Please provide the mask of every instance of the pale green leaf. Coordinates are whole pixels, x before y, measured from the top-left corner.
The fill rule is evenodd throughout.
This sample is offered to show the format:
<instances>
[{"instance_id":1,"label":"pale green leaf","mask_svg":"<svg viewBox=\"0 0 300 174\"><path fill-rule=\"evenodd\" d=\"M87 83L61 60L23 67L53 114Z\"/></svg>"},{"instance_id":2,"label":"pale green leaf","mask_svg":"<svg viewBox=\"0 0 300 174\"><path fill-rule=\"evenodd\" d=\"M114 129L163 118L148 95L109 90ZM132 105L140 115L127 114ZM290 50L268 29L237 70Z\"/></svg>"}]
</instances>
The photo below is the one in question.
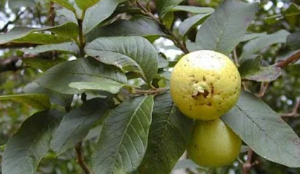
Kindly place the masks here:
<instances>
[{"instance_id":1,"label":"pale green leaf","mask_svg":"<svg viewBox=\"0 0 300 174\"><path fill-rule=\"evenodd\" d=\"M133 36L129 36L127 37L107 37L99 38L88 44L85 48L86 54L90 56L94 57L98 60L104 63L116 66L123 70L128 71L132 71L138 74L147 82L151 82L158 69L158 54L152 44L145 39L141 37Z\"/></svg>"},{"instance_id":2,"label":"pale green leaf","mask_svg":"<svg viewBox=\"0 0 300 174\"><path fill-rule=\"evenodd\" d=\"M197 14L204 14L209 13L209 14L214 12L214 9L209 7L203 7L189 6L183 5L179 5L174 7L169 11L183 11L192 13Z\"/></svg>"},{"instance_id":3,"label":"pale green leaf","mask_svg":"<svg viewBox=\"0 0 300 174\"><path fill-rule=\"evenodd\" d=\"M92 58L86 58L82 59L79 59L72 61L62 63L55 66L51 68L47 71L38 79L36 81L39 85L45 88L53 90L53 91L65 94L74 94L84 92L74 88L69 87L69 84L73 82L93 82L101 84L102 78L108 79L122 83L127 83L127 79L126 76L114 67L109 65L105 65L102 63Z\"/></svg>"},{"instance_id":4,"label":"pale green leaf","mask_svg":"<svg viewBox=\"0 0 300 174\"><path fill-rule=\"evenodd\" d=\"M125 84L120 83L112 80L103 78L98 80L102 82L101 83L93 82L73 82L68 85L72 88L73 88L77 89L81 91L93 90L97 90L109 92L113 94L117 94L120 90Z\"/></svg>"},{"instance_id":5,"label":"pale green leaf","mask_svg":"<svg viewBox=\"0 0 300 174\"><path fill-rule=\"evenodd\" d=\"M271 161L290 167L300 167L300 139L290 126L275 112L266 104L261 100L249 93L243 92L240 97L236 105L227 113L222 117L223 121L235 132L245 143L259 155Z\"/></svg>"},{"instance_id":6,"label":"pale green leaf","mask_svg":"<svg viewBox=\"0 0 300 174\"><path fill-rule=\"evenodd\" d=\"M126 101L125 101L116 108L110 112L104 123L100 138L95 150L92 156L92 166L94 174L120 174L131 173L138 167L142 160L147 148L148 136L150 126L151 122L151 118L153 107L153 96L142 96Z\"/></svg>"},{"instance_id":7,"label":"pale green leaf","mask_svg":"<svg viewBox=\"0 0 300 174\"><path fill-rule=\"evenodd\" d=\"M152 123L150 128L149 139L148 147L144 158L139 170L141 173L154 174L163 174L170 173L173 168L179 159L183 154L186 148L186 147L193 123L193 120L183 115L175 105L173 102L169 92L166 92L156 97L155 100L152 119Z\"/></svg>"},{"instance_id":8,"label":"pale green leaf","mask_svg":"<svg viewBox=\"0 0 300 174\"><path fill-rule=\"evenodd\" d=\"M57 16L63 16L70 22L77 23L77 20L75 15L74 12L73 12L68 9L63 8L59 9L56 9L56 12Z\"/></svg>"},{"instance_id":9,"label":"pale green leaf","mask_svg":"<svg viewBox=\"0 0 300 174\"><path fill-rule=\"evenodd\" d=\"M213 14L208 17L201 26L198 32L196 38L196 42L203 48L201 49L212 50L217 51L226 55L230 53L242 39L249 25L254 18L257 6L256 2L255 4L250 4L242 2L224 1L216 10Z\"/></svg>"},{"instance_id":10,"label":"pale green leaf","mask_svg":"<svg viewBox=\"0 0 300 174\"><path fill-rule=\"evenodd\" d=\"M19 130L9 140L5 148L4 153L2 157L2 174L34 174L37 167L42 158L45 156L49 149L49 145L52 134L59 122L62 116L62 114L56 111L47 111L39 112L35 114L30 117L24 122Z\"/></svg>"},{"instance_id":11,"label":"pale green leaf","mask_svg":"<svg viewBox=\"0 0 300 174\"><path fill-rule=\"evenodd\" d=\"M7 100L11 100L25 104L29 105L39 110L48 110L50 107L50 101L48 96L44 94L18 94L14 95L8 95L0 96L0 101Z\"/></svg>"},{"instance_id":12,"label":"pale green leaf","mask_svg":"<svg viewBox=\"0 0 300 174\"><path fill-rule=\"evenodd\" d=\"M181 0L157 0L153 1L155 2L159 16L162 17L169 11L183 1Z\"/></svg>"},{"instance_id":13,"label":"pale green leaf","mask_svg":"<svg viewBox=\"0 0 300 174\"><path fill-rule=\"evenodd\" d=\"M60 5L63 7L65 7L65 8L70 10L74 12L76 11L74 7L73 8L72 4L70 4L68 0L49 0Z\"/></svg>"},{"instance_id":14,"label":"pale green leaf","mask_svg":"<svg viewBox=\"0 0 300 174\"><path fill-rule=\"evenodd\" d=\"M77 143L83 140L88 133L89 130L93 125L96 121L103 117L109 108L108 100L97 98L92 99L86 102L80 107L73 110L66 114L58 127L55 132L51 141L51 147L56 153L60 154L72 147Z\"/></svg>"},{"instance_id":15,"label":"pale green leaf","mask_svg":"<svg viewBox=\"0 0 300 174\"><path fill-rule=\"evenodd\" d=\"M78 7L82 9L83 10L85 10L90 7L94 5L99 1L102 1L100 0L83 0L85 1L81 0L75 0L76 3Z\"/></svg>"},{"instance_id":16,"label":"pale green leaf","mask_svg":"<svg viewBox=\"0 0 300 174\"><path fill-rule=\"evenodd\" d=\"M80 51L78 45L74 42L63 42L65 43L54 44L40 45L35 47L31 49L23 49L22 51L26 53L32 54L36 54L45 52L50 51L60 51L73 54L76 55L78 55Z\"/></svg>"}]
</instances>

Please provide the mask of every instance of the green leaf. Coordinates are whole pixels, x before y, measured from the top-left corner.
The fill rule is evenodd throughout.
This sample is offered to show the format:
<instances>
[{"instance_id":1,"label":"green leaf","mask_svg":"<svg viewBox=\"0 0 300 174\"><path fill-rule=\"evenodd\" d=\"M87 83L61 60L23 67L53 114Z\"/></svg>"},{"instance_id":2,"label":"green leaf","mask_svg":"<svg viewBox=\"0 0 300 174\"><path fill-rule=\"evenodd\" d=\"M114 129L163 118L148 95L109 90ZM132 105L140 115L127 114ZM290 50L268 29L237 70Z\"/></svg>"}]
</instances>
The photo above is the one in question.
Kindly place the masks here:
<instances>
[{"instance_id":1,"label":"green leaf","mask_svg":"<svg viewBox=\"0 0 300 174\"><path fill-rule=\"evenodd\" d=\"M298 25L297 24L297 23L300 13L300 6L299 6L294 3L292 3L283 13L284 16L292 26Z\"/></svg>"},{"instance_id":2,"label":"green leaf","mask_svg":"<svg viewBox=\"0 0 300 174\"><path fill-rule=\"evenodd\" d=\"M242 54L240 57L240 59L246 59L254 53L265 47L278 43L282 43L286 42L286 39L289 34L290 34L288 31L284 30L280 30L275 33L267 35L263 35L257 38L250 41L244 45Z\"/></svg>"},{"instance_id":3,"label":"green leaf","mask_svg":"<svg viewBox=\"0 0 300 174\"><path fill-rule=\"evenodd\" d=\"M50 107L50 101L48 96L43 94L19 94L15 95L10 95L0 96L0 101L7 100L11 100L25 104L29 105L39 110L48 110Z\"/></svg>"},{"instance_id":4,"label":"green leaf","mask_svg":"<svg viewBox=\"0 0 300 174\"><path fill-rule=\"evenodd\" d=\"M166 35L161 29L159 25L153 20L148 18L142 17L135 17L128 20L120 19L109 25L102 27L98 27L93 30L86 35L86 40L91 41L98 37L117 36L166 36Z\"/></svg>"},{"instance_id":5,"label":"green leaf","mask_svg":"<svg viewBox=\"0 0 300 174\"><path fill-rule=\"evenodd\" d=\"M38 83L33 82L28 84L24 87L23 91L28 94L44 94L48 96L49 96L51 102L55 103L64 107L69 106L70 106L73 99L73 95L68 95L53 91L42 87L37 84Z\"/></svg>"},{"instance_id":6,"label":"green leaf","mask_svg":"<svg viewBox=\"0 0 300 174\"><path fill-rule=\"evenodd\" d=\"M103 79L108 79L122 83L127 83L127 79L126 76L113 66L105 65L98 61L92 58L86 58L82 59L79 59L72 61L62 63L55 66L51 68L47 71L38 79L36 81L39 85L45 88L53 90L53 91L65 94L75 94L80 93L84 91L69 87L69 84L73 82L92 82L101 84Z\"/></svg>"},{"instance_id":7,"label":"green leaf","mask_svg":"<svg viewBox=\"0 0 300 174\"><path fill-rule=\"evenodd\" d=\"M250 4L242 2L224 1L214 13L204 21L199 30L196 37L196 41L203 49L210 50L214 50L222 53L228 55L236 46L242 39L249 25L254 18L257 6L256 2L255 4Z\"/></svg>"},{"instance_id":8,"label":"green leaf","mask_svg":"<svg viewBox=\"0 0 300 174\"><path fill-rule=\"evenodd\" d=\"M80 9L85 10L90 7L94 5L99 1L102 1L100 0L83 0L85 1L81 0L75 0L76 3Z\"/></svg>"},{"instance_id":9,"label":"green leaf","mask_svg":"<svg viewBox=\"0 0 300 174\"><path fill-rule=\"evenodd\" d=\"M72 22L68 22L61 25L51 27L41 28L36 28L20 27L16 27L12 29L7 33L0 35L0 44L8 43L9 42L26 37L32 37L36 38L35 35L31 36L27 36L30 34L34 32L49 31L53 32L59 36L63 36L67 37L76 38L78 34L78 25ZM26 40L29 42L27 43L31 43L30 40ZM37 42L33 40L32 43L33 43Z\"/></svg>"},{"instance_id":10,"label":"green leaf","mask_svg":"<svg viewBox=\"0 0 300 174\"><path fill-rule=\"evenodd\" d=\"M168 66L169 62L166 56L162 53L160 53L158 57L158 68L163 68Z\"/></svg>"},{"instance_id":11,"label":"green leaf","mask_svg":"<svg viewBox=\"0 0 300 174\"><path fill-rule=\"evenodd\" d=\"M60 154L72 147L77 143L83 140L88 133L90 129L96 121L103 117L109 108L108 100L97 98L92 99L86 102L79 108L73 110L66 114L58 127L55 132L51 141L51 147L56 153Z\"/></svg>"},{"instance_id":12,"label":"green leaf","mask_svg":"<svg viewBox=\"0 0 300 174\"><path fill-rule=\"evenodd\" d=\"M40 161L44 155L48 152L50 140L52 134L59 122L62 116L62 114L56 111L48 111L46 112L39 112L33 115L26 120L16 134L11 137L7 144L3 155L2 168L2 174L34 174L37 167Z\"/></svg>"},{"instance_id":13,"label":"green leaf","mask_svg":"<svg viewBox=\"0 0 300 174\"><path fill-rule=\"evenodd\" d=\"M40 58L34 57L36 58L26 58L22 59L23 63L27 66L42 70L43 71L45 71L54 66L60 63L65 62L65 59L61 58L51 59L46 59Z\"/></svg>"},{"instance_id":14,"label":"green leaf","mask_svg":"<svg viewBox=\"0 0 300 174\"><path fill-rule=\"evenodd\" d=\"M289 46L291 46L292 50L296 50L300 49L300 30L296 32L289 35L288 34L287 40L288 41L286 41Z\"/></svg>"},{"instance_id":15,"label":"green leaf","mask_svg":"<svg viewBox=\"0 0 300 174\"><path fill-rule=\"evenodd\" d=\"M244 42L252 40L264 35L266 35L266 33L264 32L262 33L246 33L241 41L242 42Z\"/></svg>"},{"instance_id":16,"label":"green leaf","mask_svg":"<svg viewBox=\"0 0 300 174\"><path fill-rule=\"evenodd\" d=\"M169 11L183 1L181 0L157 0L153 1L155 2L159 16L162 17Z\"/></svg>"},{"instance_id":17,"label":"green leaf","mask_svg":"<svg viewBox=\"0 0 300 174\"><path fill-rule=\"evenodd\" d=\"M77 23L77 20L75 15L74 12L71 11L67 9L63 8L59 9L56 9L56 12L57 16L64 16L67 20L67 21L75 23Z\"/></svg>"},{"instance_id":18,"label":"green leaf","mask_svg":"<svg viewBox=\"0 0 300 174\"><path fill-rule=\"evenodd\" d=\"M210 14L214 12L214 9L209 7L202 7L190 6L182 5L178 5L174 7L169 11L183 11L192 13L197 14L204 14L208 13Z\"/></svg>"},{"instance_id":19,"label":"green leaf","mask_svg":"<svg viewBox=\"0 0 300 174\"><path fill-rule=\"evenodd\" d=\"M83 28L84 34L86 34L92 30L99 24L109 17L120 3L128 1L129 0L102 0L100 1L90 8L86 10L85 16L83 22Z\"/></svg>"},{"instance_id":20,"label":"green leaf","mask_svg":"<svg viewBox=\"0 0 300 174\"><path fill-rule=\"evenodd\" d=\"M248 145L259 155L271 161L290 167L300 167L300 140L296 133L292 129L288 124L284 122L280 116L275 112L265 103L249 93L243 92L240 97L236 105L226 114L222 117L223 121L230 126L233 131L237 133L247 145Z\"/></svg>"},{"instance_id":21,"label":"green leaf","mask_svg":"<svg viewBox=\"0 0 300 174\"><path fill-rule=\"evenodd\" d=\"M99 38L86 45L85 50L87 55L94 57L98 60L104 63L116 66L123 70L128 71L132 71L137 73L147 82L151 82L158 69L158 55L154 47L145 39L141 37L133 36L126 37L115 37Z\"/></svg>"},{"instance_id":22,"label":"green leaf","mask_svg":"<svg viewBox=\"0 0 300 174\"><path fill-rule=\"evenodd\" d=\"M239 71L242 78L245 79L252 80L260 82L268 82L276 80L281 74L281 68L275 66L271 66L265 67L261 66L261 59L262 58L258 57L254 59L249 59L243 62L239 68Z\"/></svg>"},{"instance_id":23,"label":"green leaf","mask_svg":"<svg viewBox=\"0 0 300 174\"><path fill-rule=\"evenodd\" d=\"M26 36L19 39L14 40L11 42L18 43L24 43L41 44L54 44L66 42L70 41L72 40L68 37L57 36L48 34L38 33L31 33L27 35Z\"/></svg>"},{"instance_id":24,"label":"green leaf","mask_svg":"<svg viewBox=\"0 0 300 174\"><path fill-rule=\"evenodd\" d=\"M10 9L18 9L22 7L34 7L36 4L34 0L25 0L27 1L21 0L8 0L8 5Z\"/></svg>"},{"instance_id":25,"label":"green leaf","mask_svg":"<svg viewBox=\"0 0 300 174\"><path fill-rule=\"evenodd\" d=\"M129 173L134 171L138 167L142 160L147 148L148 140L148 134L151 122L151 116L153 108L153 96L142 96L126 101L125 101L116 108L110 112L107 118L104 123L100 138L95 151L92 157L92 165L94 174L110 174Z\"/></svg>"},{"instance_id":26,"label":"green leaf","mask_svg":"<svg viewBox=\"0 0 300 174\"><path fill-rule=\"evenodd\" d=\"M125 86L126 85L112 80L103 78L102 80L101 78L101 83L93 82L73 82L69 84L69 87L77 89L81 91L82 90L86 91L87 90L97 90L109 92L113 94L117 94L123 86Z\"/></svg>"},{"instance_id":27,"label":"green leaf","mask_svg":"<svg viewBox=\"0 0 300 174\"><path fill-rule=\"evenodd\" d=\"M68 0L49 0L60 5L63 7L65 7L65 8L70 10L74 12L76 11L74 7L70 4Z\"/></svg>"},{"instance_id":28,"label":"green leaf","mask_svg":"<svg viewBox=\"0 0 300 174\"><path fill-rule=\"evenodd\" d=\"M21 50L23 51L30 54L36 54L45 52L50 51L60 51L73 54L76 55L78 55L80 51L78 45L74 42L66 42L64 43L54 44L40 45L35 47L31 49L25 49Z\"/></svg>"},{"instance_id":29,"label":"green leaf","mask_svg":"<svg viewBox=\"0 0 300 174\"><path fill-rule=\"evenodd\" d=\"M154 174L165 174L170 173L173 168L179 159L183 154L186 148L186 146L193 123L193 120L183 115L175 105L173 102L169 92L166 92L156 97L155 100L151 126L149 136L149 142L147 150L144 158L139 170L141 173Z\"/></svg>"},{"instance_id":30,"label":"green leaf","mask_svg":"<svg viewBox=\"0 0 300 174\"><path fill-rule=\"evenodd\" d=\"M186 19L179 25L179 32L181 36L185 36L191 29L196 28L199 24L203 23L206 18L210 15L210 13L207 13L203 14L199 14Z\"/></svg>"}]
</instances>

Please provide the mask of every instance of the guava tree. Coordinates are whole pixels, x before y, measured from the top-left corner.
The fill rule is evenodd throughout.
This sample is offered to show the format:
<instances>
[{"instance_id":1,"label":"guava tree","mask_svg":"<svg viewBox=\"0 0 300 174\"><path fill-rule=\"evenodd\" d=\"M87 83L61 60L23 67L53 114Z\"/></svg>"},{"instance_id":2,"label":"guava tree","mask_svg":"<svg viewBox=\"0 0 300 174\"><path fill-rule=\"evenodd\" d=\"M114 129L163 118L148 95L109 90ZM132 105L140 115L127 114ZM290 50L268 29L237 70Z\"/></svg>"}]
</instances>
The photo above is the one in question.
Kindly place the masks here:
<instances>
[{"instance_id":1,"label":"guava tree","mask_svg":"<svg viewBox=\"0 0 300 174\"><path fill-rule=\"evenodd\" d=\"M18 111L19 115L14 117L14 125L10 125L10 138L2 143L1 166L1 174L64 173L107 174L167 174L181 168L190 173L251 173L259 173L273 167L279 171L299 173L300 161L300 144L298 122L293 118L298 116L300 84L299 78L300 40L299 20L300 8L297 4L287 3L275 14L264 15L262 4L245 1L229 0L207 4L201 1L165 0L77 0L73 1L61 0L39 1L1 0L0 8L18 10L13 21L9 21L1 27L0 44L1 53L0 66L0 104L1 118L11 118L14 112ZM219 168L212 168L198 165L189 160L189 154L185 154L191 134L194 120L186 116L175 105L170 94L170 77L173 68L182 56L198 50L211 50L228 56L238 69L241 80L242 91L236 104L220 118L243 142L239 157L232 164ZM171 58L167 50L177 50L181 55ZM288 103L282 107L275 104L279 97ZM161 38L172 42L172 46L160 45ZM54 164L61 160L69 162L66 166ZM222 142L216 141L210 145L214 147L222 146ZM224 89L231 85L224 81ZM51 165L62 167L52 169ZM227 78L225 73L219 78ZM273 26L268 28L261 27L268 25Z\"/></svg>"}]
</instances>

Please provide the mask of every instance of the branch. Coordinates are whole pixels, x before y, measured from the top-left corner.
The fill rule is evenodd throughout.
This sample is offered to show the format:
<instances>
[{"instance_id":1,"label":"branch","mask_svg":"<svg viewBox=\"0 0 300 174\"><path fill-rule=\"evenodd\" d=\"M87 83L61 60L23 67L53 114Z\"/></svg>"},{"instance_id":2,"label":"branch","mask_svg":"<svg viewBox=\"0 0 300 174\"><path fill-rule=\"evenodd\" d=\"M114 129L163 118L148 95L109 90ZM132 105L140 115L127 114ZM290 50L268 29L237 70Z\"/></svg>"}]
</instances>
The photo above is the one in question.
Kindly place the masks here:
<instances>
[{"instance_id":1,"label":"branch","mask_svg":"<svg viewBox=\"0 0 300 174\"><path fill-rule=\"evenodd\" d=\"M7 58L3 59L0 59L0 73L6 72L9 71L16 71L22 69L23 69L23 67L19 67L15 64L20 60L22 60L22 57L14 56L12 57Z\"/></svg>"},{"instance_id":2,"label":"branch","mask_svg":"<svg viewBox=\"0 0 300 174\"><path fill-rule=\"evenodd\" d=\"M289 64L294 63L300 59L300 51L298 51L298 52L294 54L286 59L278 62L278 63L275 64L275 66L282 68L288 65Z\"/></svg>"},{"instance_id":3,"label":"branch","mask_svg":"<svg viewBox=\"0 0 300 174\"><path fill-rule=\"evenodd\" d=\"M298 112L298 111L300 104L300 98L299 98L296 103L291 113L286 113L280 114L282 118L283 117L299 117L300 115Z\"/></svg>"},{"instance_id":4,"label":"branch","mask_svg":"<svg viewBox=\"0 0 300 174\"><path fill-rule=\"evenodd\" d=\"M25 11L20 11L14 20L10 21L9 21L4 25L2 29L0 29L0 33L3 32L7 32L8 27L10 24L14 24L20 17L27 9L23 10Z\"/></svg>"},{"instance_id":5,"label":"branch","mask_svg":"<svg viewBox=\"0 0 300 174\"><path fill-rule=\"evenodd\" d=\"M161 28L164 32L165 33L171 36L172 39L175 45L182 50L185 54L189 53L189 52L184 42L179 38L168 28L157 18L149 11L138 1L136 1L136 3L138 6L138 7L142 9L143 13L151 18L158 23Z\"/></svg>"},{"instance_id":6,"label":"branch","mask_svg":"<svg viewBox=\"0 0 300 174\"><path fill-rule=\"evenodd\" d=\"M76 152L77 156L77 161L83 170L85 174L92 174L88 167L87 166L84 160L84 158L81 151L82 149L82 142L80 142L76 144L75 147Z\"/></svg>"}]
</instances>

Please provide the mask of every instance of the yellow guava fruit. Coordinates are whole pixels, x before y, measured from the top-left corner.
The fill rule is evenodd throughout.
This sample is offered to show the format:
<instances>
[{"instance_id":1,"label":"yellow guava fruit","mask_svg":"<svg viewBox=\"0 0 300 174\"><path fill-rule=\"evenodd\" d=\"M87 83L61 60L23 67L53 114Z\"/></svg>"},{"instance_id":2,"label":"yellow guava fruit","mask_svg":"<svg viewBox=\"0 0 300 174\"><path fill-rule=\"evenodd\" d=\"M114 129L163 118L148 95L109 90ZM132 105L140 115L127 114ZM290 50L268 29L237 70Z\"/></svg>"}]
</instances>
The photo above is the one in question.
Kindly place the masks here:
<instances>
[{"instance_id":1,"label":"yellow guava fruit","mask_svg":"<svg viewBox=\"0 0 300 174\"><path fill-rule=\"evenodd\" d=\"M216 118L218 119L207 121L197 120L194 125L193 129L188 145L187 149L189 157L197 164L201 166L212 167L219 167L231 164L237 157L239 155L242 143L241 139L227 126L224 123L220 118Z\"/></svg>"},{"instance_id":2,"label":"yellow guava fruit","mask_svg":"<svg viewBox=\"0 0 300 174\"><path fill-rule=\"evenodd\" d=\"M175 66L172 72L170 80L170 88L172 99L178 107L181 112L187 116L195 119L210 120L218 118L232 108L237 101L241 90L241 77L234 63L226 56L218 52L206 50L197 51L184 55Z\"/></svg>"}]
</instances>

